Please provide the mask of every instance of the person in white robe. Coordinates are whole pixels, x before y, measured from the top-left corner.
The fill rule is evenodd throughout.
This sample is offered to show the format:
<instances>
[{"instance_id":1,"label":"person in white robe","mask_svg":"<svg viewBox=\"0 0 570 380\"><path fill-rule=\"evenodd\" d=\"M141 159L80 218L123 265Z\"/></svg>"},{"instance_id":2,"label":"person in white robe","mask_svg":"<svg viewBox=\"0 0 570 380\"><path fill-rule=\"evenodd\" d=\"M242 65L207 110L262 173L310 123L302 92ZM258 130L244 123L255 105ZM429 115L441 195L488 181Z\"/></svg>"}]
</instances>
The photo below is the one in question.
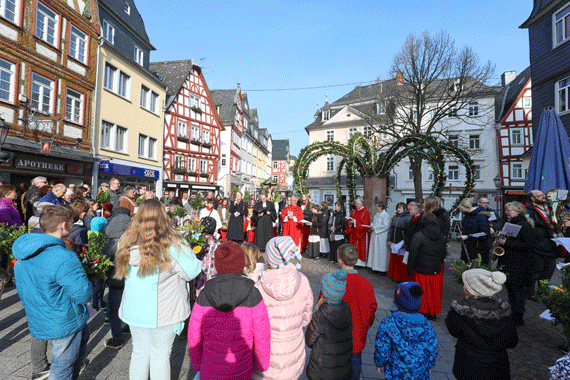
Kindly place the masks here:
<instances>
[{"instance_id":1,"label":"person in white robe","mask_svg":"<svg viewBox=\"0 0 570 380\"><path fill-rule=\"evenodd\" d=\"M371 235L368 259L366 264L374 271L378 271L384 273L388 272L390 253L387 243L388 233L391 220L390 215L385 211L386 205L381 201L375 201L375 207L376 213L374 216L371 230L372 234Z\"/></svg>"}]
</instances>

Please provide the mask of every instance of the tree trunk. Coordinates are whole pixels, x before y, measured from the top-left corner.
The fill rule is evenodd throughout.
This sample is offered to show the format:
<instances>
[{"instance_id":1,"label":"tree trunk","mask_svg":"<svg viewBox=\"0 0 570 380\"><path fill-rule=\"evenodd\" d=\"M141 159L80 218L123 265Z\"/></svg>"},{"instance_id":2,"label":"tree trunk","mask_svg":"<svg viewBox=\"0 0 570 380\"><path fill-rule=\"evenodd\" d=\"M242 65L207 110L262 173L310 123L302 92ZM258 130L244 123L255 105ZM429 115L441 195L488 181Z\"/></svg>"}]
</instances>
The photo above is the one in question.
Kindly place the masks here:
<instances>
[{"instance_id":1,"label":"tree trunk","mask_svg":"<svg viewBox=\"0 0 570 380\"><path fill-rule=\"evenodd\" d=\"M414 185L415 197L417 201L423 201L422 173L422 163L423 157L410 157L410 161L413 173L413 179Z\"/></svg>"}]
</instances>

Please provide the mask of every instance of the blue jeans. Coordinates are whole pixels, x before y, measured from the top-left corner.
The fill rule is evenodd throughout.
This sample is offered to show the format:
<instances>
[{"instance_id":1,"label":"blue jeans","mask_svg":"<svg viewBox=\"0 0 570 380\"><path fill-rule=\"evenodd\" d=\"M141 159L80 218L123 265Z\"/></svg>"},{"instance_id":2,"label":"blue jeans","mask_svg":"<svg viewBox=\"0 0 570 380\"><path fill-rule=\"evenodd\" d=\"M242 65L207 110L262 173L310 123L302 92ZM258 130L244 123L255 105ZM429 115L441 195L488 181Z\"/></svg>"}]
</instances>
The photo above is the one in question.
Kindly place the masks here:
<instances>
[{"instance_id":1,"label":"blue jeans","mask_svg":"<svg viewBox=\"0 0 570 380\"><path fill-rule=\"evenodd\" d=\"M130 325L133 349L131 359L129 371L129 380L147 380L150 374L150 380L170 380L170 357L173 341L175 337L174 325L170 325L158 328L143 328Z\"/></svg>"},{"instance_id":2,"label":"blue jeans","mask_svg":"<svg viewBox=\"0 0 570 380\"><path fill-rule=\"evenodd\" d=\"M352 356L352 380L360 380L362 365L362 352L358 352L360 353L353 353Z\"/></svg>"},{"instance_id":3,"label":"blue jeans","mask_svg":"<svg viewBox=\"0 0 570 380\"><path fill-rule=\"evenodd\" d=\"M118 315L119 308L121 303L123 292L123 288L113 288L109 287L107 309L106 315L109 320L112 334L112 337L117 340L123 340L122 323Z\"/></svg>"},{"instance_id":4,"label":"blue jeans","mask_svg":"<svg viewBox=\"0 0 570 380\"><path fill-rule=\"evenodd\" d=\"M93 292L92 307L98 310L100 309L101 305L100 305L103 300L104 293L105 287L105 280L99 279L94 279L93 281L92 279Z\"/></svg>"},{"instance_id":5,"label":"blue jeans","mask_svg":"<svg viewBox=\"0 0 570 380\"><path fill-rule=\"evenodd\" d=\"M52 360L50 369L49 380L74 380L78 379L81 365L86 356L86 348L90 333L87 323L82 329L62 339L52 340Z\"/></svg>"}]
</instances>

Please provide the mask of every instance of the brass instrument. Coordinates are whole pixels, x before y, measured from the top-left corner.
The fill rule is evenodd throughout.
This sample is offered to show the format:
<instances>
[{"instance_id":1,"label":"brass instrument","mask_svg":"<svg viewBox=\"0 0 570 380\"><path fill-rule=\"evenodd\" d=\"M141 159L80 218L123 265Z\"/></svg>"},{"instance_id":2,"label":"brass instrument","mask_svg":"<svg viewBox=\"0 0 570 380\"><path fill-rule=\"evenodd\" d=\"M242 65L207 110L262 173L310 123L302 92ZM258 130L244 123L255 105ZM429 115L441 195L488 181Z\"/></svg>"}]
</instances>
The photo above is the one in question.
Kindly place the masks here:
<instances>
[{"instance_id":1,"label":"brass instrument","mask_svg":"<svg viewBox=\"0 0 570 380\"><path fill-rule=\"evenodd\" d=\"M505 254L505 251L503 247L499 246L493 248L491 252L491 260L494 261ZM495 232L495 242L498 240L506 238L506 236L501 234L499 233L501 232L497 232L496 234Z\"/></svg>"},{"instance_id":2,"label":"brass instrument","mask_svg":"<svg viewBox=\"0 0 570 380\"><path fill-rule=\"evenodd\" d=\"M570 203L570 191L565 199L558 199L558 191L562 189L551 189L545 193L546 200L551 204L552 210L552 214L551 218L555 232L560 233L566 229L563 222L570 220L570 213L565 210L566 205Z\"/></svg>"}]
</instances>

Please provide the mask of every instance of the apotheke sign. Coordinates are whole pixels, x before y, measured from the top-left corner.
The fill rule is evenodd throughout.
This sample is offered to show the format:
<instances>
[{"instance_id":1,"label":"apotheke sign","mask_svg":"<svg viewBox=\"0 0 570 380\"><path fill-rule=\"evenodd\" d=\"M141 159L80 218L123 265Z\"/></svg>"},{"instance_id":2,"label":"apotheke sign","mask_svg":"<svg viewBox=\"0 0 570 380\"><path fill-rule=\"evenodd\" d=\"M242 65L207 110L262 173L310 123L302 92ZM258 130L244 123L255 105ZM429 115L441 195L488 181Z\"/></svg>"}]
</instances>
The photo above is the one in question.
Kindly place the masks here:
<instances>
[{"instance_id":1,"label":"apotheke sign","mask_svg":"<svg viewBox=\"0 0 570 380\"><path fill-rule=\"evenodd\" d=\"M41 161L33 159L22 157L18 157L15 162L15 167L20 168L41 170L45 170L61 172L65 172L65 164L58 163L52 162Z\"/></svg>"}]
</instances>

